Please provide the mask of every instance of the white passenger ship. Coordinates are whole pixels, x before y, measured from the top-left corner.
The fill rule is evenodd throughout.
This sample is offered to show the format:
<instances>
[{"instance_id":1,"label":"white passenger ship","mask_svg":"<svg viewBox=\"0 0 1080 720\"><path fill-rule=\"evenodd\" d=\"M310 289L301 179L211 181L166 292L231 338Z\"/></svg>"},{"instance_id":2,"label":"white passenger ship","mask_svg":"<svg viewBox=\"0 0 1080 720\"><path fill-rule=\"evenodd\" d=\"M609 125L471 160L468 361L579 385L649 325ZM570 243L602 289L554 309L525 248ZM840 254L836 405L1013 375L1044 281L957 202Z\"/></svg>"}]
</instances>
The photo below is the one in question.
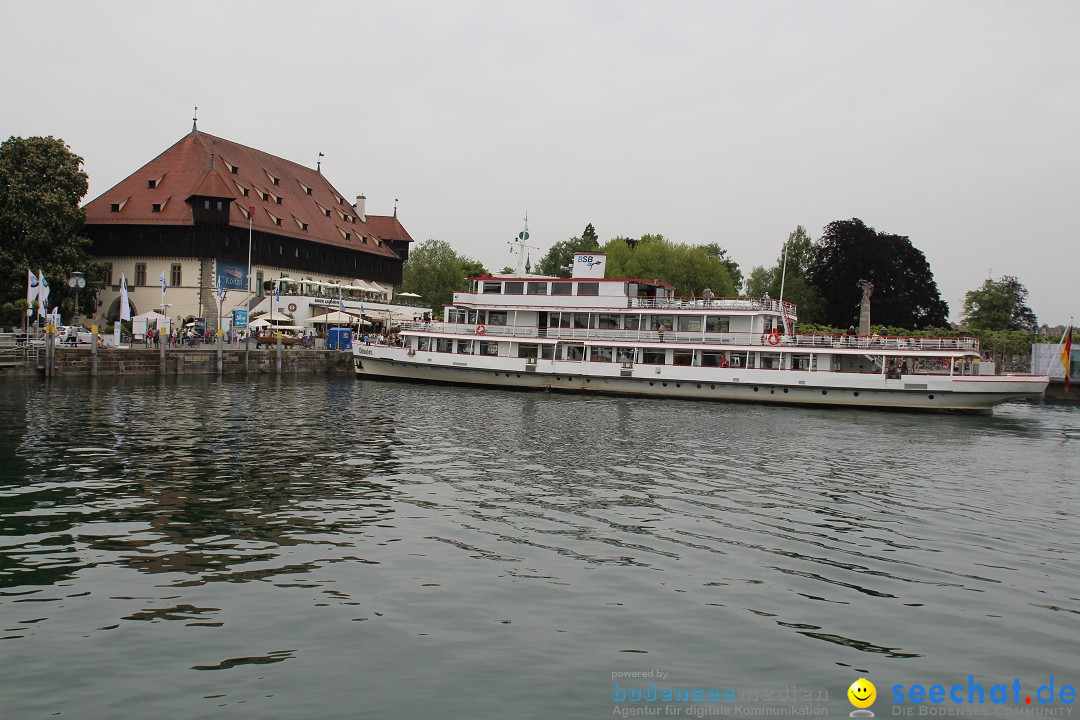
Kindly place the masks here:
<instances>
[{"instance_id":1,"label":"white passenger ship","mask_svg":"<svg viewBox=\"0 0 1080 720\"><path fill-rule=\"evenodd\" d=\"M674 287L658 280L604 278L605 255L577 253L571 279L526 275L473 277L471 292L455 293L442 321L406 323L388 344L359 344L354 347L354 364L358 376L401 380L678 398L794 404L949 410L985 410L1010 399L1040 396L1049 382L1046 376L984 374L990 363L980 363L978 340L966 337L896 337L794 334L797 310L793 304L768 298L675 297Z\"/></svg>"}]
</instances>

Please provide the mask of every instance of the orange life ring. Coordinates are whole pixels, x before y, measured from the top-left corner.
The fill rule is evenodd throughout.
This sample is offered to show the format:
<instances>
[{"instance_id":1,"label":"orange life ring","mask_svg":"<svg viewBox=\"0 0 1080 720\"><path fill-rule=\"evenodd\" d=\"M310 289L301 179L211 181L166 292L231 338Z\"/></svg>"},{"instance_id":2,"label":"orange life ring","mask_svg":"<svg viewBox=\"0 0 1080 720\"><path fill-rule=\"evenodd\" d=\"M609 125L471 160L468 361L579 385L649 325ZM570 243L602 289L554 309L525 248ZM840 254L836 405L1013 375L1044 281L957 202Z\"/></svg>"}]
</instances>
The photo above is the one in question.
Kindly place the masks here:
<instances>
[{"instance_id":1,"label":"orange life ring","mask_svg":"<svg viewBox=\"0 0 1080 720\"><path fill-rule=\"evenodd\" d=\"M479 335L484 335L486 332L486 326L482 324L481 324L477 326L476 330L476 334Z\"/></svg>"},{"instance_id":2,"label":"orange life ring","mask_svg":"<svg viewBox=\"0 0 1080 720\"><path fill-rule=\"evenodd\" d=\"M774 331L773 333L768 336L768 341L769 345L774 346L780 343L780 337L778 333Z\"/></svg>"}]
</instances>

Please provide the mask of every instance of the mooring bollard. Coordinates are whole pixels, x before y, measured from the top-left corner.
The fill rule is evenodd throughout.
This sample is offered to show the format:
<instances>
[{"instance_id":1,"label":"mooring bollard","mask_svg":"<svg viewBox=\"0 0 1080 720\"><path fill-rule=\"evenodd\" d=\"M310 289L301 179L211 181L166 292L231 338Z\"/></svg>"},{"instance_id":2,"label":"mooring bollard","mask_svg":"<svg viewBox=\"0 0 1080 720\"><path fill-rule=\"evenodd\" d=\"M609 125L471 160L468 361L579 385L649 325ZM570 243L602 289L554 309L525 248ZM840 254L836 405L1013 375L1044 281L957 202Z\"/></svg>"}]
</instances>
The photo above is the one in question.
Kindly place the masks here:
<instances>
[{"instance_id":1,"label":"mooring bollard","mask_svg":"<svg viewBox=\"0 0 1080 720\"><path fill-rule=\"evenodd\" d=\"M99 329L96 321L92 326L92 330L91 334L92 338L91 345L91 358L90 377L96 377L98 373L98 347Z\"/></svg>"},{"instance_id":2,"label":"mooring bollard","mask_svg":"<svg viewBox=\"0 0 1080 720\"><path fill-rule=\"evenodd\" d=\"M281 331L277 331L276 354L276 373L280 376L282 369L282 356L283 344Z\"/></svg>"}]
</instances>

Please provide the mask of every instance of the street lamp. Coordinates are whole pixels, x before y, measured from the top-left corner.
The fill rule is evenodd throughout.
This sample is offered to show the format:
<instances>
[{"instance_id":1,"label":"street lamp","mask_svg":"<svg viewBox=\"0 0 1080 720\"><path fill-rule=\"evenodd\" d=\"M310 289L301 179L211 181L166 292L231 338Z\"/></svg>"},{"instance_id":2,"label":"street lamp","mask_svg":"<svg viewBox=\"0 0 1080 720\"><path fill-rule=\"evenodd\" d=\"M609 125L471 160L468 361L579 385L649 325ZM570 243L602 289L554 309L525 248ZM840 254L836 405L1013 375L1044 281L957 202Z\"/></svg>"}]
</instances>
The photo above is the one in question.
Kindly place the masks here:
<instances>
[{"instance_id":1,"label":"street lamp","mask_svg":"<svg viewBox=\"0 0 1080 720\"><path fill-rule=\"evenodd\" d=\"M74 270L68 280L69 287L75 289L76 295L74 322L73 324L78 325L80 312L79 299L79 291L86 286L86 281L82 272Z\"/></svg>"}]
</instances>

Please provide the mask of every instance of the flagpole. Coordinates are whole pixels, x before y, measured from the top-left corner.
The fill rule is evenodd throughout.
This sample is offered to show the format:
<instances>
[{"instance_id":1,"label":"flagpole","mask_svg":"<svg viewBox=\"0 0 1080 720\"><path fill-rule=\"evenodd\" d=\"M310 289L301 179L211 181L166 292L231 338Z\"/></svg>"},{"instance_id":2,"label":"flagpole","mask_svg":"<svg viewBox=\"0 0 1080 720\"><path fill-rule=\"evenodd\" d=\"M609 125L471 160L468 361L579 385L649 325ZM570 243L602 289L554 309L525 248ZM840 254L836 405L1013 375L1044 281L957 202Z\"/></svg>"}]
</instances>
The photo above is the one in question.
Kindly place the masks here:
<instances>
[{"instance_id":1,"label":"flagpole","mask_svg":"<svg viewBox=\"0 0 1080 720\"><path fill-rule=\"evenodd\" d=\"M1060 358L1061 353L1066 337L1071 334L1073 319L1074 318L1070 317L1053 355L1047 361L1045 374L1049 377L1050 371L1050 367L1053 363L1055 358Z\"/></svg>"}]
</instances>

